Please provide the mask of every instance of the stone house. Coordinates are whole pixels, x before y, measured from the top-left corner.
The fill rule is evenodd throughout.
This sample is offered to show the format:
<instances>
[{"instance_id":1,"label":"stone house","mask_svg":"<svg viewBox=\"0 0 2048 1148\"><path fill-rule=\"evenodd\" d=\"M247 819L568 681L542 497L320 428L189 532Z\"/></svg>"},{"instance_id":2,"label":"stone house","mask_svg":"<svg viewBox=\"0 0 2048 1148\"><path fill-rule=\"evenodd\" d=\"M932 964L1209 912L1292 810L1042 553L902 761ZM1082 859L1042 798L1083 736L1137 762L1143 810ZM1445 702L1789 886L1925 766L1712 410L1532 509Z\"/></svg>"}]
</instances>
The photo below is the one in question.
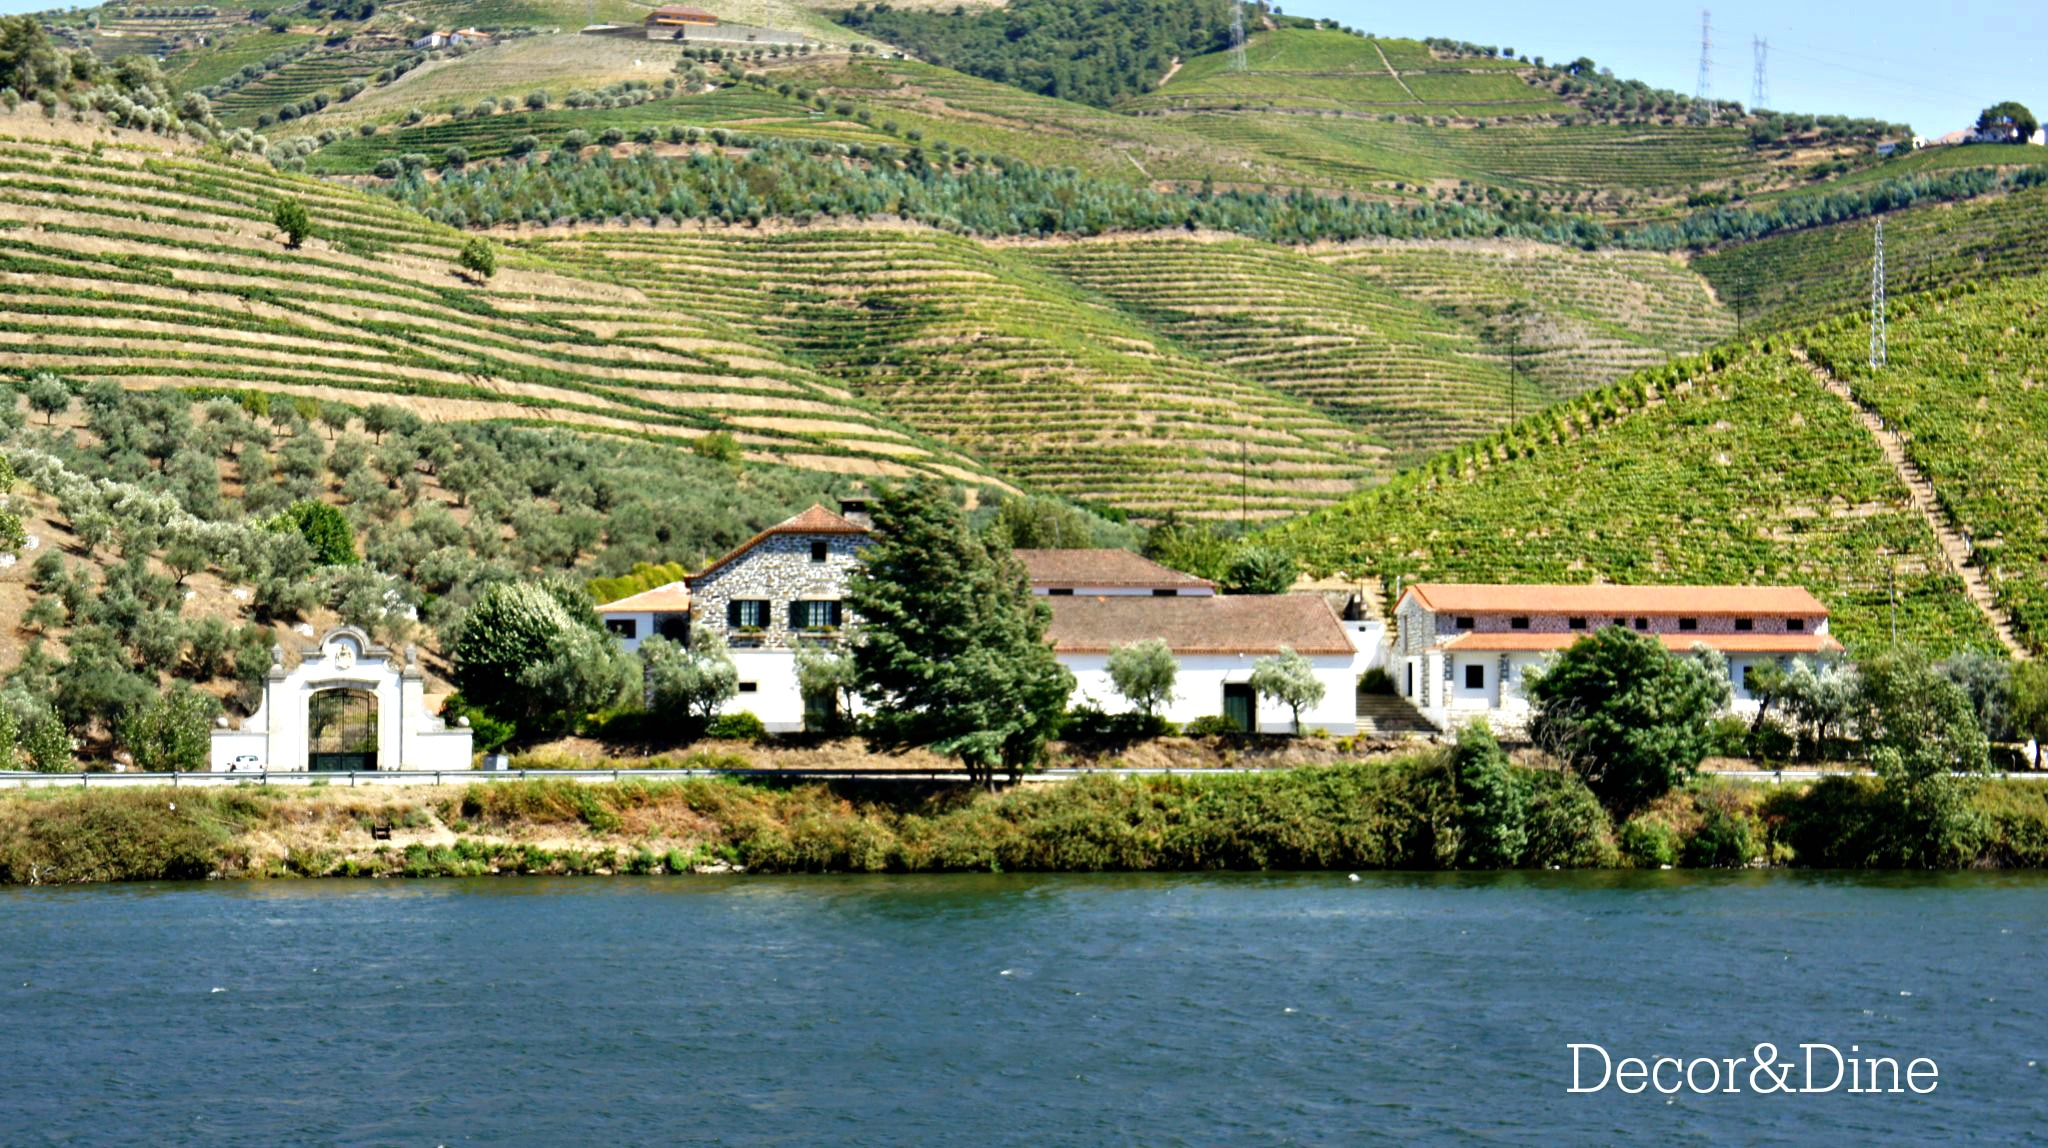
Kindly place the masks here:
<instances>
[{"instance_id":1,"label":"stone house","mask_svg":"<svg viewBox=\"0 0 2048 1148\"><path fill-rule=\"evenodd\" d=\"M1472 585L1417 583L1406 588L1396 605L1396 632L1388 664L1397 692L1440 729L1454 729L1482 716L1501 729L1517 730L1530 714L1524 679L1591 631L1617 625L1658 639L1670 650L1681 653L1702 645L1720 652L1728 659L1733 711L1754 714L1758 704L1747 688L1748 670L1757 663L1840 657L1844 648L1829 635L1829 610L1805 588L1777 586Z\"/></svg>"},{"instance_id":2,"label":"stone house","mask_svg":"<svg viewBox=\"0 0 2048 1148\"><path fill-rule=\"evenodd\" d=\"M727 705L727 712L751 711L773 732L802 730L807 706L796 679L795 652L804 643L830 643L857 620L842 607L847 580L870 533L860 503L846 503L844 516L817 505L765 531L685 580L692 626L708 628L725 638L740 676L740 695Z\"/></svg>"}]
</instances>

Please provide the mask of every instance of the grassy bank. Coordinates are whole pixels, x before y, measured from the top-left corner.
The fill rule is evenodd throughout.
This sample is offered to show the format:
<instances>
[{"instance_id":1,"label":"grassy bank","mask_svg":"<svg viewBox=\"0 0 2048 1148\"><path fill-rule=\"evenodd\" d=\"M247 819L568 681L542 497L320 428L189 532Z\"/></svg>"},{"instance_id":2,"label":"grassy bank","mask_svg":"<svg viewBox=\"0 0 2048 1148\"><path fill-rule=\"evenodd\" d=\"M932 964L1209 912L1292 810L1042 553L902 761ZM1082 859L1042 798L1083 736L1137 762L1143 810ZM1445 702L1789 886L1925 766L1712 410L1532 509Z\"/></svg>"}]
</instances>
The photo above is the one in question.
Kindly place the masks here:
<instances>
[{"instance_id":1,"label":"grassy bank","mask_svg":"<svg viewBox=\"0 0 2048 1148\"><path fill-rule=\"evenodd\" d=\"M589 785L544 781L414 789L290 789L15 791L0 797L0 882L49 884L129 880L317 876L467 876L497 873L874 872L1449 868L1459 854L1458 801L1442 758L1429 755L1368 764L1305 768L1282 774L1087 779L996 794L872 785L772 785L722 779ZM1671 795L1618 830L1576 780L1525 770L1530 799L1524 867L1871 863L1868 783L1844 778L1805 788L1777 788L1709 781ZM2025 867L2048 865L2048 793L2025 783L1986 783L1973 798L1983 830L1972 854L1977 864Z\"/></svg>"}]
</instances>

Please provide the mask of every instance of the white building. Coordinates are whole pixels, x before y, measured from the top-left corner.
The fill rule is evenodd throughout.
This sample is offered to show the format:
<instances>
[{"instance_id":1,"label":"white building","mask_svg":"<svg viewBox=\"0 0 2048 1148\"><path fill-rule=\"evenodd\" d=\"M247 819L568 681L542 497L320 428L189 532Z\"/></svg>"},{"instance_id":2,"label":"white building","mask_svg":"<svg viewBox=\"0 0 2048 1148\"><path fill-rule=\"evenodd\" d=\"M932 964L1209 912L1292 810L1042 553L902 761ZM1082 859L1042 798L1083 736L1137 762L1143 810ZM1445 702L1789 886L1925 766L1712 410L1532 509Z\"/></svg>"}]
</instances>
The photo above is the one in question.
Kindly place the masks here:
<instances>
[{"instance_id":1,"label":"white building","mask_svg":"<svg viewBox=\"0 0 2048 1148\"><path fill-rule=\"evenodd\" d=\"M690 596L686 582L678 581L659 586L598 607L597 612L608 630L617 636L625 651L637 651L642 641L649 636L658 634L680 644L687 642L690 616Z\"/></svg>"},{"instance_id":2,"label":"white building","mask_svg":"<svg viewBox=\"0 0 2048 1148\"><path fill-rule=\"evenodd\" d=\"M1346 626L1321 595L1228 596L1126 594L1091 597L1054 596L1048 634L1059 660L1077 679L1072 705L1118 714L1132 709L1116 691L1107 671L1108 654L1115 648L1153 639L1164 640L1178 662L1174 696L1159 716L1182 724L1216 714L1231 718L1242 731L1293 733L1293 712L1272 699L1258 697L1249 682L1257 659L1290 649L1308 659L1325 690L1321 702L1301 714L1302 727L1345 736L1357 732L1357 677L1377 662L1381 636L1377 630Z\"/></svg>"},{"instance_id":3,"label":"white building","mask_svg":"<svg viewBox=\"0 0 2048 1148\"><path fill-rule=\"evenodd\" d=\"M773 732L794 732L805 728L807 714L830 699L806 699L798 685L795 651L804 644L833 645L855 620L841 607L848 579L869 536L862 505L847 501L844 515L816 506L763 532L686 580L691 625L706 627L724 637L739 675L739 694L724 707L724 713L752 712Z\"/></svg>"},{"instance_id":4,"label":"white building","mask_svg":"<svg viewBox=\"0 0 2048 1148\"><path fill-rule=\"evenodd\" d=\"M1388 667L1397 691L1431 722L1449 731L1482 717L1499 729L1519 729L1531 714L1524 678L1592 631L1613 625L1654 637L1674 652L1685 652L1701 644L1727 657L1735 712L1754 713L1758 704L1747 688L1748 670L1757 663L1838 657L1844 650L1828 633L1828 610L1808 590L1797 587L1482 585L1424 583L1407 587L1396 606L1397 633Z\"/></svg>"},{"instance_id":5,"label":"white building","mask_svg":"<svg viewBox=\"0 0 2048 1148\"><path fill-rule=\"evenodd\" d=\"M236 726L224 719L212 733L210 761L212 771L468 770L473 767L472 734L464 720L451 727L427 710L424 678L414 647L406 646L401 659L356 628L343 626L330 631L316 645L302 649L297 667L286 669L283 647L272 647L272 664L265 676L263 698L256 712ZM315 703L322 696L361 703L354 715L361 740L326 744Z\"/></svg>"}]
</instances>

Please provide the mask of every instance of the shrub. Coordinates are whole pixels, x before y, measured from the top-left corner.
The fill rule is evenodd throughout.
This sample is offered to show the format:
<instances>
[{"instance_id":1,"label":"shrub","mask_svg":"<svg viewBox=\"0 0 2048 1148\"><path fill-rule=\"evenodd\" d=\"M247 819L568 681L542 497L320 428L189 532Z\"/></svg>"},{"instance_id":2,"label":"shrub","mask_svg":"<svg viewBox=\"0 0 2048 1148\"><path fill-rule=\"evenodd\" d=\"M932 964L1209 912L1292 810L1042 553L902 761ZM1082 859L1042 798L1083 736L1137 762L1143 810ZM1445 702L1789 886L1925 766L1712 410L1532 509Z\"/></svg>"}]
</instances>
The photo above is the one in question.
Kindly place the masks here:
<instances>
[{"instance_id":1,"label":"shrub","mask_svg":"<svg viewBox=\"0 0 2048 1148\"><path fill-rule=\"evenodd\" d=\"M297 199L282 199L274 206L272 220L275 227L285 235L288 247L297 249L312 232L310 218L304 206Z\"/></svg>"},{"instance_id":2,"label":"shrub","mask_svg":"<svg viewBox=\"0 0 2048 1148\"><path fill-rule=\"evenodd\" d=\"M1185 724L1183 731L1185 736L1195 738L1238 735L1240 731L1232 719L1223 715L1205 715Z\"/></svg>"},{"instance_id":3,"label":"shrub","mask_svg":"<svg viewBox=\"0 0 2048 1148\"><path fill-rule=\"evenodd\" d=\"M714 718L706 728L706 736L715 739L748 741L758 743L768 740L770 735L761 719L751 712L742 710L734 713L722 714Z\"/></svg>"},{"instance_id":4,"label":"shrub","mask_svg":"<svg viewBox=\"0 0 2048 1148\"><path fill-rule=\"evenodd\" d=\"M1531 732L1535 741L1563 758L1616 817L1631 814L1691 775L1710 746L1710 719L1727 697L1727 680L1697 659L1672 655L1658 642L1616 626L1601 629L1570 646L1528 689L1537 709Z\"/></svg>"},{"instance_id":5,"label":"shrub","mask_svg":"<svg viewBox=\"0 0 2048 1148\"><path fill-rule=\"evenodd\" d=\"M1528 796L1524 783L1513 771L1505 753L1484 722L1476 722L1462 729L1450 754L1452 775L1457 794L1459 842L1457 862L1461 867L1489 869L1514 867L1527 844L1526 824Z\"/></svg>"},{"instance_id":6,"label":"shrub","mask_svg":"<svg viewBox=\"0 0 2048 1148\"><path fill-rule=\"evenodd\" d=\"M1733 795L1724 789L1704 791L1695 797L1695 806L1702 819L1685 840L1682 853L1684 864L1690 868L1737 868L1747 866L1757 854L1757 841L1748 817Z\"/></svg>"},{"instance_id":7,"label":"shrub","mask_svg":"<svg viewBox=\"0 0 2048 1148\"><path fill-rule=\"evenodd\" d=\"M1623 858L1638 868L1657 868L1676 865L1679 859L1680 842L1677 832L1667 823L1638 816L1624 824L1617 835L1617 846Z\"/></svg>"},{"instance_id":8,"label":"shrub","mask_svg":"<svg viewBox=\"0 0 2048 1148\"><path fill-rule=\"evenodd\" d=\"M488 280L495 274L497 263L494 245L480 235L467 240L461 249L458 259L462 268L481 279Z\"/></svg>"}]
</instances>

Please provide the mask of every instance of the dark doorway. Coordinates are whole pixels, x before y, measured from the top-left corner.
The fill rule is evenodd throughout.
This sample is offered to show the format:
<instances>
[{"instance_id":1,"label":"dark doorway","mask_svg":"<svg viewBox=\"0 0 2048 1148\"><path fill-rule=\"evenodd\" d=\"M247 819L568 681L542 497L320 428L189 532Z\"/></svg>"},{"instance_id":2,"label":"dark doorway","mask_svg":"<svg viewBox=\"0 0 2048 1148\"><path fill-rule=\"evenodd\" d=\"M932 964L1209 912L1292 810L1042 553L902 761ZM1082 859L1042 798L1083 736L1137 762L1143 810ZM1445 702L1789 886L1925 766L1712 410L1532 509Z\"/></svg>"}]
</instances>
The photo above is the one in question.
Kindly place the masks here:
<instances>
[{"instance_id":1,"label":"dark doorway","mask_svg":"<svg viewBox=\"0 0 2048 1148\"><path fill-rule=\"evenodd\" d=\"M1223 695L1223 713L1241 733L1251 733L1257 730L1257 712L1256 693L1248 683L1225 683Z\"/></svg>"},{"instance_id":2,"label":"dark doorway","mask_svg":"<svg viewBox=\"0 0 2048 1148\"><path fill-rule=\"evenodd\" d=\"M374 693L358 690L328 690L314 694L309 703L308 724L308 768L313 771L372 771L378 769L377 704Z\"/></svg>"}]
</instances>

